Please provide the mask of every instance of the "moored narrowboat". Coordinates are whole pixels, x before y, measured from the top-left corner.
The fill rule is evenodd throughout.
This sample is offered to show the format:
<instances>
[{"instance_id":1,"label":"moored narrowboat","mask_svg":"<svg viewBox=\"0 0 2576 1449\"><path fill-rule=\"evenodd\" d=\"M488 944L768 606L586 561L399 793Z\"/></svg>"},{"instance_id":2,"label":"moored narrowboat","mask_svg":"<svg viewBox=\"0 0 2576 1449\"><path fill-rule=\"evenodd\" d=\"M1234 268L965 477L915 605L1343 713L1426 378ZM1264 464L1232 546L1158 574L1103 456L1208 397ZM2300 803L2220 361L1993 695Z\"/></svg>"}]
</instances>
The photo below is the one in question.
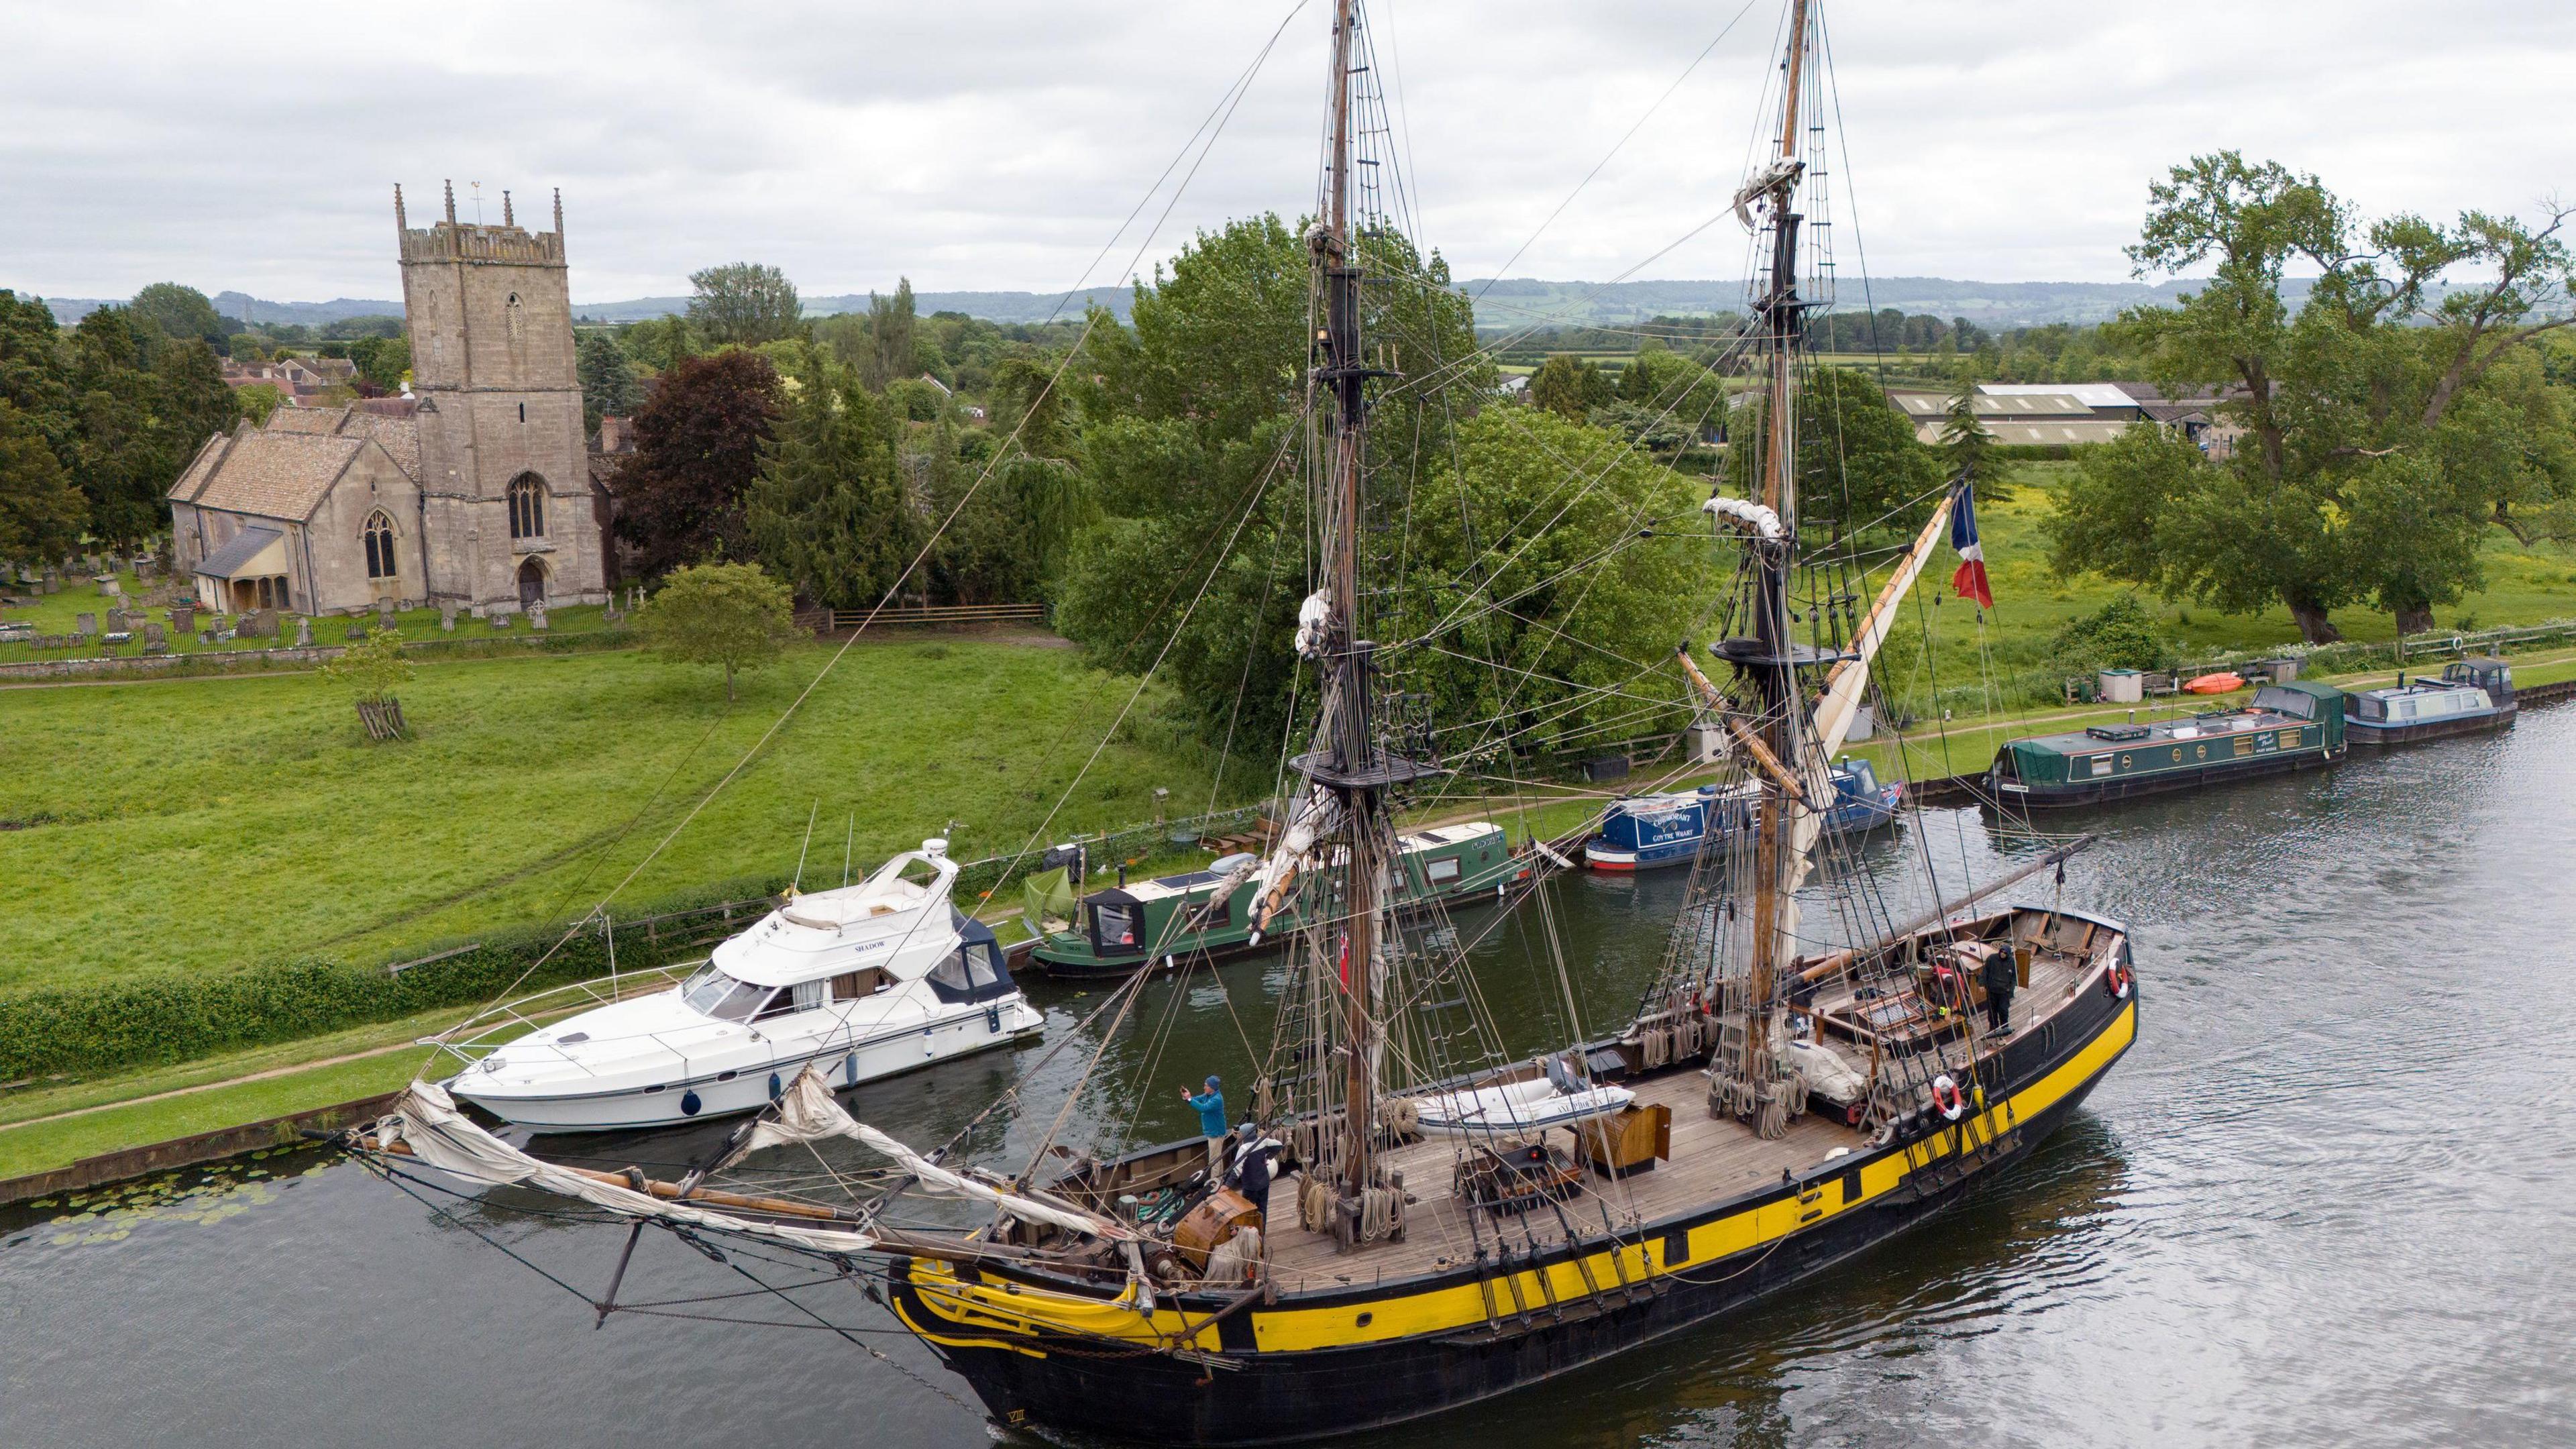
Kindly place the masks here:
<instances>
[{"instance_id":1,"label":"moored narrowboat","mask_svg":"<svg viewBox=\"0 0 2576 1449\"><path fill-rule=\"evenodd\" d=\"M2402 674L2394 687L2347 692L2344 700L2345 732L2351 745L2385 746L2508 728L2518 713L2509 665L2499 658L2471 657L2448 664L2439 680L2418 679L2410 684Z\"/></svg>"},{"instance_id":2,"label":"moored narrowboat","mask_svg":"<svg viewBox=\"0 0 2576 1449\"><path fill-rule=\"evenodd\" d=\"M1203 963L1260 948L1251 919L1260 881L1246 876L1228 887L1229 873L1213 868L1122 884L1082 896L1069 929L1047 932L1029 952L1038 969L1057 977L1122 976L1147 967ZM1395 901L1399 908L1496 895L1532 873L1532 862L1511 852L1504 828L1488 821L1428 828L1400 836L1402 884ZM1293 906L1270 926L1267 936L1283 939L1295 925Z\"/></svg>"},{"instance_id":3,"label":"moored narrowboat","mask_svg":"<svg viewBox=\"0 0 2576 1449\"><path fill-rule=\"evenodd\" d=\"M1987 778L1997 800L2037 808L2081 805L2331 764L2348 752L2343 690L2306 680L2262 685L2247 706L2152 722L2094 726L2081 731L2011 740L1999 749Z\"/></svg>"},{"instance_id":4,"label":"moored narrowboat","mask_svg":"<svg viewBox=\"0 0 2576 1449\"><path fill-rule=\"evenodd\" d=\"M1620 798L1605 809L1601 828L1583 845L1584 864L1597 871L1630 872L1691 863L1705 841L1721 852L1740 839L1750 839L1758 791L1740 786L1723 794L1713 784L1693 790ZM1869 760L1848 757L1836 763L1830 773L1836 801L1826 816L1825 829L1836 834L1852 834L1882 827L1895 819L1904 801L1902 783L1880 784Z\"/></svg>"}]
</instances>

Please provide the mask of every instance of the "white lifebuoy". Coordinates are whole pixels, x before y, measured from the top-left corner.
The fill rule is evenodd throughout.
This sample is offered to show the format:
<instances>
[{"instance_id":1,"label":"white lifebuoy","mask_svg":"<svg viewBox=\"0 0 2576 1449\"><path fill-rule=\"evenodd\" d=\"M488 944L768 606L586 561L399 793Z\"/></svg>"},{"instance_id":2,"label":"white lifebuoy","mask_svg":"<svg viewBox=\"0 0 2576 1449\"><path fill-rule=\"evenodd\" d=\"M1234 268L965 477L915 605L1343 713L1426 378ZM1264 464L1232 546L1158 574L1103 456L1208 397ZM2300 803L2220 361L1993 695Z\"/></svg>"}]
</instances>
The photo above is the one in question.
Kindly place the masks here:
<instances>
[{"instance_id":1,"label":"white lifebuoy","mask_svg":"<svg viewBox=\"0 0 2576 1449\"><path fill-rule=\"evenodd\" d=\"M2115 961L2105 970L2105 990L2116 1000L2123 1000L2128 997L2131 987L2131 974L2125 965Z\"/></svg>"},{"instance_id":2,"label":"white lifebuoy","mask_svg":"<svg viewBox=\"0 0 2576 1449\"><path fill-rule=\"evenodd\" d=\"M1966 1102L1957 1085L1949 1075L1941 1074L1935 1078L1931 1085L1933 1101L1945 1121L1956 1122L1963 1116L1966 1109Z\"/></svg>"}]
</instances>

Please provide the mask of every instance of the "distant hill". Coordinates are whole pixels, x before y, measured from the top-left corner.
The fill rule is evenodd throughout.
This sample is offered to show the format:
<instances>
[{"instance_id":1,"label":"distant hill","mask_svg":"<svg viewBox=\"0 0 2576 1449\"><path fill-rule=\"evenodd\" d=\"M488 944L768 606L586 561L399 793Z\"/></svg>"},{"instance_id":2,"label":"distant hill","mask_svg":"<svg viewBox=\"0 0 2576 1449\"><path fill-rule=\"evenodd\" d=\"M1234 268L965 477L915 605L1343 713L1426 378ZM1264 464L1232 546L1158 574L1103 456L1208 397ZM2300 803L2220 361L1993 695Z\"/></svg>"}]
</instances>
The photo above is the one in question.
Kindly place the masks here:
<instances>
[{"instance_id":1,"label":"distant hill","mask_svg":"<svg viewBox=\"0 0 2576 1449\"><path fill-rule=\"evenodd\" d=\"M1845 311L1895 308L1907 313L1966 318L1987 329L2106 321L2132 305L2169 302L2200 285L2194 279L2156 283L1996 282L1920 277L1846 278L1840 284L1835 309ZM1467 292L1478 297L1477 326L1488 331L1537 326L1618 326L1660 315L1707 315L1743 309L1744 283L1718 280L1635 281L1603 284L1532 279L1466 281ZM1063 294L1016 291L918 292L915 301L921 314L952 310L995 322L1033 324L1054 317L1077 318L1094 301L1123 319L1129 315L1133 292L1124 286L1092 288L1068 300ZM325 302L275 302L228 290L213 297L219 313L314 326L361 316L400 314L399 301L340 298ZM688 298L672 296L575 303L575 317L602 322L635 321L683 312ZM855 294L805 297L809 316L865 310L869 297ZM92 299L48 298L58 321L68 326L102 302ZM2284 284L2285 300L2295 307L2304 298L2308 283L2293 278Z\"/></svg>"},{"instance_id":2,"label":"distant hill","mask_svg":"<svg viewBox=\"0 0 2576 1449\"><path fill-rule=\"evenodd\" d=\"M1987 329L2107 321L2128 307L2169 302L2201 285L2193 279L2158 283L1987 282L1921 277L1859 278L1845 275L1837 288L1834 310L1854 312L1894 308L1906 313L1968 319ZM1660 315L1685 316L1744 311L1747 287L1740 281L1643 281L1601 284L1524 279L1478 280L1463 284L1477 300L1477 326L1484 330L1560 325L1587 326L1628 324ZM2285 299L2294 306L2305 296L2306 282L2293 280L2284 284Z\"/></svg>"}]
</instances>

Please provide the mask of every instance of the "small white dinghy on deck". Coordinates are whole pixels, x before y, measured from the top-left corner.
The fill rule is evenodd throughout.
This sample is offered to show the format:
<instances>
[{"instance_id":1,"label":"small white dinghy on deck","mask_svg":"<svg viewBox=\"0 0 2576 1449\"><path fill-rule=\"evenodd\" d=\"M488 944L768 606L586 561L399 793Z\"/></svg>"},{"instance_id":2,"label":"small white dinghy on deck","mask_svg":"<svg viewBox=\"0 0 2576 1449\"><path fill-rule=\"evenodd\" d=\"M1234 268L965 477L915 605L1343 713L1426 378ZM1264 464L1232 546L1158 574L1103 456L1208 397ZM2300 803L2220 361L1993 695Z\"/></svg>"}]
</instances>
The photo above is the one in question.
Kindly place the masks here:
<instances>
[{"instance_id":1,"label":"small white dinghy on deck","mask_svg":"<svg viewBox=\"0 0 2576 1449\"><path fill-rule=\"evenodd\" d=\"M920 850L897 856L860 884L792 897L750 929L718 945L706 965L675 988L588 1011L489 1050L448 1084L450 1093L518 1126L541 1132L631 1129L751 1111L769 1105L810 1061L834 1087L847 1087L1005 1044L1041 1031L1045 1018L1016 989L991 929L956 912L949 899L957 870L941 839L931 839Z\"/></svg>"},{"instance_id":2,"label":"small white dinghy on deck","mask_svg":"<svg viewBox=\"0 0 2576 1449\"><path fill-rule=\"evenodd\" d=\"M1412 1100L1416 1129L1427 1137L1524 1136L1621 1111L1631 1104L1635 1094L1619 1086L1585 1084L1551 1061L1548 1075L1523 1081L1421 1097Z\"/></svg>"}]
</instances>

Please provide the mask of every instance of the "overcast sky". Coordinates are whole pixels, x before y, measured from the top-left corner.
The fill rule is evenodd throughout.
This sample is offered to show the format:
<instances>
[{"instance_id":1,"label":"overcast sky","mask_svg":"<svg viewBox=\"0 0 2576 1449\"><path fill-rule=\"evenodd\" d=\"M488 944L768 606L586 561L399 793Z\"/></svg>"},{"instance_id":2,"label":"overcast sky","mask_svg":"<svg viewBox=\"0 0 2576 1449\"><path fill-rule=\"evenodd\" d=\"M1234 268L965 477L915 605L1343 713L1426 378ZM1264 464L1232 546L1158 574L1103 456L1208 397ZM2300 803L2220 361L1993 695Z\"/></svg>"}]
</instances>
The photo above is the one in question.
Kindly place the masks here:
<instances>
[{"instance_id":1,"label":"overcast sky","mask_svg":"<svg viewBox=\"0 0 2576 1449\"><path fill-rule=\"evenodd\" d=\"M390 192L401 181L418 225L452 176L467 217L478 180L489 220L509 187L526 222L563 189L577 300L685 292L689 270L734 258L774 262L813 296L885 288L1053 290L1119 280L1138 235L1091 263L1212 106L1286 18L1279 44L1149 250L1147 268L1196 228L1267 208L1293 214L1312 196L1330 0L1121 0L675 4L480 3L302 8L0 0L0 285L53 296L122 296L161 278L286 300L396 296ZM2576 5L2564 0L2209 0L2051 5L1835 0L1826 7L1851 168L1834 183L1855 205L1870 273L2006 280L2121 280L2149 178L2192 152L2231 147L2313 171L2370 211L2531 210L2545 194L2576 191L2569 78L2576 75ZM1510 275L1595 280L1621 275L1717 210L1737 181L1783 0L1760 0L1544 235L1532 232L1738 12L1745 0L1373 0L1382 77L1399 102L1426 234L1463 277L1488 274L1530 241ZM1744 247L1730 223L1634 272L1640 278L1736 277Z\"/></svg>"}]
</instances>

